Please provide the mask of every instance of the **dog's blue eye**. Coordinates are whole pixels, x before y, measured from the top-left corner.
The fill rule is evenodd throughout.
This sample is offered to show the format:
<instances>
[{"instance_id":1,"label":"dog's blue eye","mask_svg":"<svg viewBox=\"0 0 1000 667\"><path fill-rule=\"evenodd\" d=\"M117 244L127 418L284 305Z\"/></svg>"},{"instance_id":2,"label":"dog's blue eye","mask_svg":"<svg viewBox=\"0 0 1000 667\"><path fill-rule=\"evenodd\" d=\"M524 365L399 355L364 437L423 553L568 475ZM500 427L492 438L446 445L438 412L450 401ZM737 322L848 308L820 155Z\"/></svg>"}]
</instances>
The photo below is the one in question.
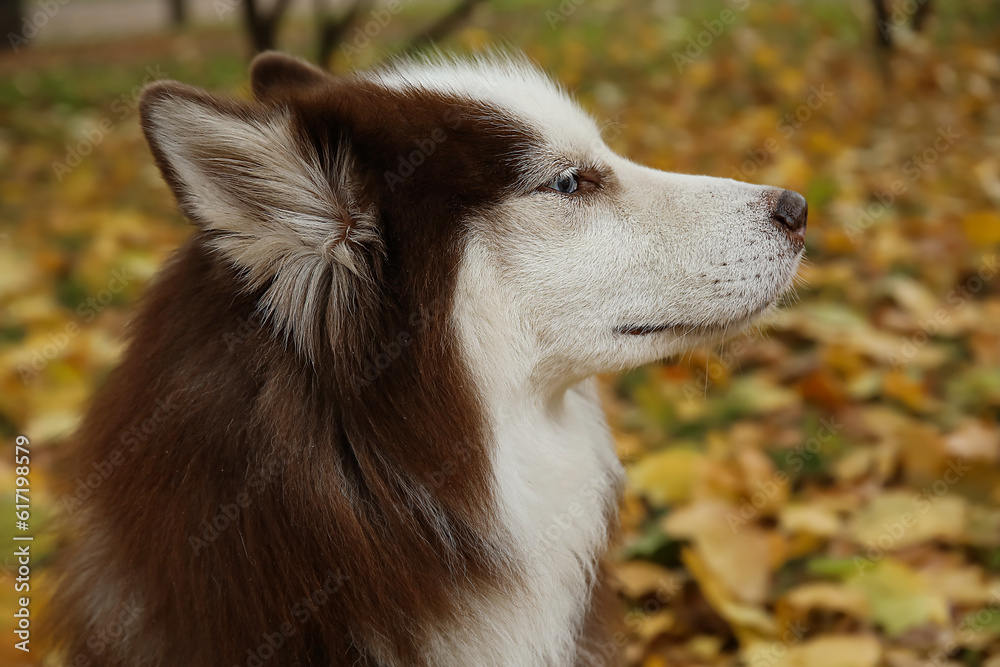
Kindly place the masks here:
<instances>
[{"instance_id":1,"label":"dog's blue eye","mask_svg":"<svg viewBox=\"0 0 1000 667\"><path fill-rule=\"evenodd\" d=\"M578 182L576 176L573 174L565 174L556 178L547 185L547 187L557 192L565 194L570 194L576 191L578 187Z\"/></svg>"}]
</instances>

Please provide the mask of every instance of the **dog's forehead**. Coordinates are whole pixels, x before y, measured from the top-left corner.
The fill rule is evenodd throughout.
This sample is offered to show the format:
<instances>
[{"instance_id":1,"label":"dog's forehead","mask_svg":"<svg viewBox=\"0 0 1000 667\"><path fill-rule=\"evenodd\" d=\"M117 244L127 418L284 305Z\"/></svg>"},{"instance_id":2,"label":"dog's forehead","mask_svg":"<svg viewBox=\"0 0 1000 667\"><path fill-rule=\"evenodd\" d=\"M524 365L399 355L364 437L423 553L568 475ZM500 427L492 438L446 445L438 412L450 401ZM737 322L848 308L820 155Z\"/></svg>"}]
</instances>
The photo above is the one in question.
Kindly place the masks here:
<instances>
[{"instance_id":1,"label":"dog's forehead","mask_svg":"<svg viewBox=\"0 0 1000 667\"><path fill-rule=\"evenodd\" d=\"M398 61L390 67L367 74L365 78L389 89L409 93L423 91L438 93L498 110L503 120L513 119L531 129L552 149L572 155L583 155L600 142L600 133L595 122L564 90L528 61L506 57L487 57L471 60L430 59Z\"/></svg>"}]
</instances>

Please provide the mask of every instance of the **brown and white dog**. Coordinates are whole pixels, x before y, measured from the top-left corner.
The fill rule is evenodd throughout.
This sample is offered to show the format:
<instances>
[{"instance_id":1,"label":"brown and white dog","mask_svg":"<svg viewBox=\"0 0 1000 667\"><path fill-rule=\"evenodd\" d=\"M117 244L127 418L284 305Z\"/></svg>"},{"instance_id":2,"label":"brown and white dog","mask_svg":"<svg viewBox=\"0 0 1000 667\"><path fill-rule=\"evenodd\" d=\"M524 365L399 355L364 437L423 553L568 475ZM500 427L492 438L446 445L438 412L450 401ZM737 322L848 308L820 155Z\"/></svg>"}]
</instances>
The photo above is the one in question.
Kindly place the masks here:
<instances>
[{"instance_id":1,"label":"brown and white dog","mask_svg":"<svg viewBox=\"0 0 1000 667\"><path fill-rule=\"evenodd\" d=\"M591 376L652 362L742 327L774 303L793 279L802 251L807 205L797 193L722 179L660 172L634 164L609 150L592 120L535 68L515 57L404 61L382 70L340 79L280 54L264 54L252 66L253 101L223 99L173 81L151 85L142 96L142 124L156 162L196 231L153 282L132 327L128 351L85 417L75 455L76 475L114 468L72 514L50 616L63 663L121 667L424 665L599 665L615 663L616 643L609 637L602 560L614 529L622 473Z\"/></svg>"}]
</instances>

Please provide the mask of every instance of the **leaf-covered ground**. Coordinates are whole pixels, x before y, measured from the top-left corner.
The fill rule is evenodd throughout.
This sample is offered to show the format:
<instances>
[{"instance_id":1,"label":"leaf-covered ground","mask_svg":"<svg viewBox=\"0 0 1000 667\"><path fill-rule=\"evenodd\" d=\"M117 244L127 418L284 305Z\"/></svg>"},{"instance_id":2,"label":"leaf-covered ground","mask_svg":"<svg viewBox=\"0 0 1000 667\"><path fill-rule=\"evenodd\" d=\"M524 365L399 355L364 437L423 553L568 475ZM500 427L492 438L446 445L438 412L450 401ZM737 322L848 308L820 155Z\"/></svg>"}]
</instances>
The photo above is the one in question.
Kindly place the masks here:
<instances>
[{"instance_id":1,"label":"leaf-covered ground","mask_svg":"<svg viewBox=\"0 0 1000 667\"><path fill-rule=\"evenodd\" d=\"M616 568L630 609L618 639L635 665L749 665L821 667L1000 666L1000 76L1000 9L986 0L938 3L923 35L894 30L898 48L891 56L875 53L868 2L711 1L700 3L579 0L538 4L505 0L481 8L450 45L472 50L500 41L520 47L569 86L602 122L611 146L653 167L729 177L797 189L809 199L808 261L793 299L763 327L728 343L606 381L606 403L630 477ZM0 57L0 418L2 480L13 480L13 437L25 433L32 441L33 526L38 530L33 590L39 605L44 599L44 554L53 548L43 529L58 503L49 481L52 458L75 424L92 390L116 360L129 309L166 256L188 234L143 145L137 123L136 94L142 82L163 76L234 94L245 90L246 46L234 29L204 29L79 45L45 44ZM407 9L358 52L335 54L336 69L375 63L427 14L419 7ZM21 664L25 657L12 649L13 561L3 546L1 664ZM286 47L307 53L309 32L294 24L284 37ZM0 501L12 508L11 483L3 483ZM4 509L2 542L16 529Z\"/></svg>"}]
</instances>

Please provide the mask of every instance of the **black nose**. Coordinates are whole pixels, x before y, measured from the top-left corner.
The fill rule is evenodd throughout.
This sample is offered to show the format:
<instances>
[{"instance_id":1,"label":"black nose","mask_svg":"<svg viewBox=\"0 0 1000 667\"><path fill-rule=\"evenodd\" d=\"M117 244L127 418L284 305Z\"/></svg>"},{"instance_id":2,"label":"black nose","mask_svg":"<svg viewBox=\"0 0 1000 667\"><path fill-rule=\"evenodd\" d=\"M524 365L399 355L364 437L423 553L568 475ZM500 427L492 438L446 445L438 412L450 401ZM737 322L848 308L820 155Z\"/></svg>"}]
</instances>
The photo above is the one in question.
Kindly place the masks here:
<instances>
[{"instance_id":1,"label":"black nose","mask_svg":"<svg viewBox=\"0 0 1000 667\"><path fill-rule=\"evenodd\" d=\"M804 237L807 221L808 205L806 199L798 193L790 190L784 190L780 196L771 217L777 227L783 231L794 245L801 247L804 243Z\"/></svg>"}]
</instances>

